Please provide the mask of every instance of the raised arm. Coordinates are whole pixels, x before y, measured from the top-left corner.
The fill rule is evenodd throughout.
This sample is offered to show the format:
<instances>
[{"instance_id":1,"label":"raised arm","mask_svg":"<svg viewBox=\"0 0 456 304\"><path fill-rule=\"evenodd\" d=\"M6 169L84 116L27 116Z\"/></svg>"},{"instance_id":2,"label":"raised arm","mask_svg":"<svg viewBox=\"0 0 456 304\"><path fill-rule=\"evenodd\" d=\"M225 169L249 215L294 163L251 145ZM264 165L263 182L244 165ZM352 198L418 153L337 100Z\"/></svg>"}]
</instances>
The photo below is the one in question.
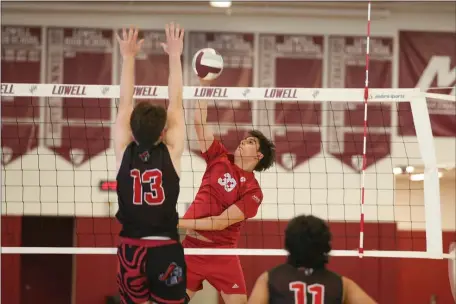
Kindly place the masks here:
<instances>
[{"instance_id":1,"label":"raised arm","mask_svg":"<svg viewBox=\"0 0 456 304\"><path fill-rule=\"evenodd\" d=\"M213 133L211 129L207 124L207 100L200 100L196 102L194 116L194 120L195 128L198 140L198 142L201 152L203 153L207 151L211 145L214 139ZM208 86L211 84L203 80L200 80L202 86Z\"/></svg>"},{"instance_id":2,"label":"raised arm","mask_svg":"<svg viewBox=\"0 0 456 304\"><path fill-rule=\"evenodd\" d=\"M185 130L185 125L183 103L183 81L181 59L183 48L184 29L181 29L179 25L175 25L174 23L169 23L165 29L167 42L162 44L163 49L169 55L169 76L168 81L169 103L167 114L167 129L165 137L165 142L168 147L175 166L177 171L180 171L180 159L184 150Z\"/></svg>"},{"instance_id":3,"label":"raised arm","mask_svg":"<svg viewBox=\"0 0 456 304\"><path fill-rule=\"evenodd\" d=\"M134 81L135 65L135 57L143 44L143 40L137 41L138 35L138 29L129 28L128 34L126 29L122 29L122 39L116 32L116 37L119 44L121 56L123 60L122 65L120 89L120 97L119 106L114 128L114 133L113 137L117 171L119 169L126 146L131 142L132 138L131 128L129 123L131 114L133 110Z\"/></svg>"}]
</instances>

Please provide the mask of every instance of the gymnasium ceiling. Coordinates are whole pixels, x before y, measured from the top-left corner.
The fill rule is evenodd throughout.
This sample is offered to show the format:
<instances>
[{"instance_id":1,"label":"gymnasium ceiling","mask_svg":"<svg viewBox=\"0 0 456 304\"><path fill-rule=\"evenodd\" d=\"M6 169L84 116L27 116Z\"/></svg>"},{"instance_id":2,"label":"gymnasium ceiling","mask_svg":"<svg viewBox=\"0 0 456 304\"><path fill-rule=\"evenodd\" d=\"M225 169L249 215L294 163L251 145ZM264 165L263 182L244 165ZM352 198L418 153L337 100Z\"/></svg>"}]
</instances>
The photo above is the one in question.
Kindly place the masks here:
<instances>
[{"instance_id":1,"label":"gymnasium ceiling","mask_svg":"<svg viewBox=\"0 0 456 304\"><path fill-rule=\"evenodd\" d=\"M115 12L129 12L165 14L223 14L285 16L332 15L336 12L346 12L345 14L352 12L356 15L366 17L367 9L367 3L363 1L346 2L342 1L335 2L287 1L233 1L231 8L211 8L208 1L111 1L107 0L97 1L45 1L31 0L22 2L18 1L1 2L4 12L21 10L22 11L75 11L82 12L86 11ZM425 2L410 2L394 1L390 2L372 1L373 18L377 14L382 15L387 15L391 13L408 12L425 13L429 14L456 12L456 2L452 1L442 2L433 1Z\"/></svg>"}]
</instances>

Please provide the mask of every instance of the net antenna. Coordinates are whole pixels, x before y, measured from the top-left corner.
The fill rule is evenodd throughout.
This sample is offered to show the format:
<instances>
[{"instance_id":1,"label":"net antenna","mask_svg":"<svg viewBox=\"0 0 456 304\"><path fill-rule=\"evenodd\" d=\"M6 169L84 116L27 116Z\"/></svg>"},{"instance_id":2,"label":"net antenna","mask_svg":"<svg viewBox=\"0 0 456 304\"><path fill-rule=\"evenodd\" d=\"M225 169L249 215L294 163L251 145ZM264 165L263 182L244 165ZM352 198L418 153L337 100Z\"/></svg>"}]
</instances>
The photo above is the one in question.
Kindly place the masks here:
<instances>
[{"instance_id":1,"label":"net antenna","mask_svg":"<svg viewBox=\"0 0 456 304\"><path fill-rule=\"evenodd\" d=\"M362 166L361 183L361 204L360 225L359 256L361 258L363 257L364 249L364 218L365 186L365 173L367 165L366 146L367 148L367 110L369 95L369 60L371 19L371 3L369 0L368 5L367 27L366 44L366 54L365 75L364 98L364 115L363 138Z\"/></svg>"},{"instance_id":2,"label":"net antenna","mask_svg":"<svg viewBox=\"0 0 456 304\"><path fill-rule=\"evenodd\" d=\"M382 102L390 103L399 102L410 102L419 149L424 167L424 202L426 237L426 251L373 250L363 250L363 257L416 258L441 259L455 259L450 253L443 254L442 233L442 225L438 169L435 148L428 109L426 101L426 97L449 101L455 101L455 96L449 95L421 92L419 88L387 89L369 89L368 101L373 103ZM345 102L366 103L365 89L339 88L297 88L289 98L267 93L272 88L222 87L212 87L201 94L201 87L192 87L186 86L183 91L183 97L187 100L249 101L253 100L291 102L295 103L300 101L319 102ZM116 85L91 85L2 83L2 97L43 97L47 98L60 97L72 99L96 98L101 99L115 99L120 97L120 88ZM1 254L116 254L116 248L52 247L1 247ZM224 255L287 256L287 251L279 249L245 249L241 248L229 249L186 248L185 253L192 255ZM140 86L136 92L134 99L168 99L168 88L164 86ZM351 250L332 250L330 256L359 256L359 249ZM144 96L141 92L145 89L154 92L153 96ZM274 90L288 90L284 88L274 88Z\"/></svg>"}]
</instances>

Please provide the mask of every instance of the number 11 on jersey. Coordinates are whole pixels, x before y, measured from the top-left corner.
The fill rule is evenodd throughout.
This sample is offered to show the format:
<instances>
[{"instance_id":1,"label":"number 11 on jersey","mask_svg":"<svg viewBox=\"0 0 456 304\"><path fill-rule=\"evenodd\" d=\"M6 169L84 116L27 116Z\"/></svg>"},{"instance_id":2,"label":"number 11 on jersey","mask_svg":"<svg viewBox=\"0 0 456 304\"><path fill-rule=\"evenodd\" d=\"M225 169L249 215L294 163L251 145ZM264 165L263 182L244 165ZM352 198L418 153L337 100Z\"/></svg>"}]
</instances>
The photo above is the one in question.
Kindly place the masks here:
<instances>
[{"instance_id":1,"label":"number 11 on jersey","mask_svg":"<svg viewBox=\"0 0 456 304\"><path fill-rule=\"evenodd\" d=\"M304 283L299 281L289 283L289 290L294 292L295 304L324 304L324 292L325 288L324 285L318 284L313 284L308 286ZM307 303L307 295L308 293L312 294L312 299L311 303Z\"/></svg>"}]
</instances>

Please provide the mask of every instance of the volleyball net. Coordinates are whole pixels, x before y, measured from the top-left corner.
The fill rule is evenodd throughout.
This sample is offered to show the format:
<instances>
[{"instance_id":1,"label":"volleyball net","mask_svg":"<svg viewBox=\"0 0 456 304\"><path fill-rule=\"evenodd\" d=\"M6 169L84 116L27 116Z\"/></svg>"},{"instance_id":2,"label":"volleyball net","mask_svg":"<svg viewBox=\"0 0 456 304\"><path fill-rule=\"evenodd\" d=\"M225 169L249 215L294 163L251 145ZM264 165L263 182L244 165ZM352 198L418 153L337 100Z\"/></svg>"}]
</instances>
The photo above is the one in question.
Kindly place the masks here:
<instances>
[{"instance_id":1,"label":"volleyball net","mask_svg":"<svg viewBox=\"0 0 456 304\"><path fill-rule=\"evenodd\" d=\"M364 89L216 87L185 87L183 92L187 133L187 148L182 158L181 191L177 209L181 217L192 202L199 187L206 165L199 152L192 117L196 99L210 100L208 118L217 136L229 151L233 151L249 129L258 129L275 142L277 153L276 166L256 175L265 196L257 215L245 223L238 249L186 249L186 254L222 254L278 256L287 254L283 249L283 234L287 220L301 214L312 214L327 220L333 232L333 256L358 256L362 248L364 257L452 258L442 246L442 222L446 215L441 212L439 178L444 174L436 160L436 150L444 148L434 142L426 100L453 102L455 96L422 92L418 89L369 89L367 113L364 109ZM2 83L2 216L2 254L115 254L119 226L114 218L117 208L115 161L112 140L112 127L117 110L119 87L110 85L32 84ZM14 228L7 218L17 216L74 217L76 222L73 247L25 247L8 239ZM136 86L135 99L167 105L167 86ZM397 130L408 127L414 128L416 135L404 136ZM363 126L367 116L367 133Z\"/></svg>"}]
</instances>

